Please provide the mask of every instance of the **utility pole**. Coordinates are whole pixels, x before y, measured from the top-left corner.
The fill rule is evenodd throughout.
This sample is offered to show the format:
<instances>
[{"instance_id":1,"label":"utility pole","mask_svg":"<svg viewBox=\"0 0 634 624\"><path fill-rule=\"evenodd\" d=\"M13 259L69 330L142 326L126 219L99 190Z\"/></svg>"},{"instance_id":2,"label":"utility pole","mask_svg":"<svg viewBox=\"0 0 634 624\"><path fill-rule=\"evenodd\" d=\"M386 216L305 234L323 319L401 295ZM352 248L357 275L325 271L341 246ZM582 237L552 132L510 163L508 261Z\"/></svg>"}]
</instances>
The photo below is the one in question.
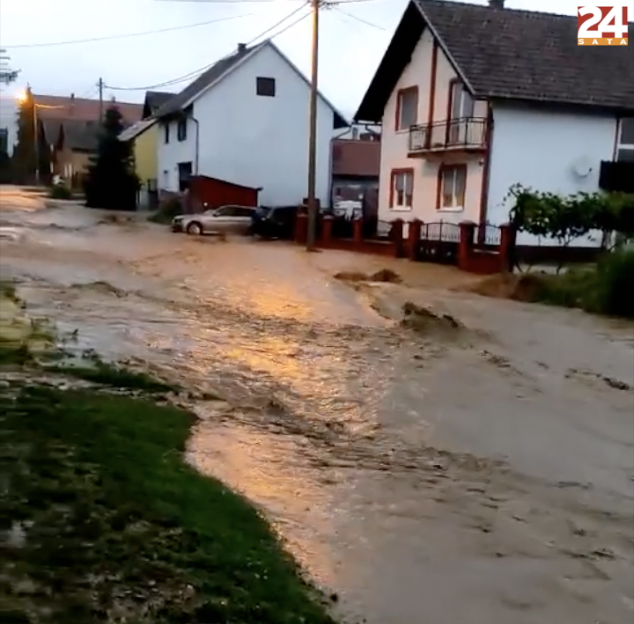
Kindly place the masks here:
<instances>
[{"instance_id":1,"label":"utility pole","mask_svg":"<svg viewBox=\"0 0 634 624\"><path fill-rule=\"evenodd\" d=\"M317 214L316 189L316 159L318 80L318 51L319 29L319 16L320 0L311 0L313 22L312 33L312 58L309 113L309 144L308 167L308 187L307 208L308 212L307 245L307 251L314 250L316 239Z\"/></svg>"},{"instance_id":2,"label":"utility pole","mask_svg":"<svg viewBox=\"0 0 634 624\"><path fill-rule=\"evenodd\" d=\"M98 85L97 84L99 91L99 124L103 123L103 93L104 83L102 78L99 78Z\"/></svg>"}]
</instances>

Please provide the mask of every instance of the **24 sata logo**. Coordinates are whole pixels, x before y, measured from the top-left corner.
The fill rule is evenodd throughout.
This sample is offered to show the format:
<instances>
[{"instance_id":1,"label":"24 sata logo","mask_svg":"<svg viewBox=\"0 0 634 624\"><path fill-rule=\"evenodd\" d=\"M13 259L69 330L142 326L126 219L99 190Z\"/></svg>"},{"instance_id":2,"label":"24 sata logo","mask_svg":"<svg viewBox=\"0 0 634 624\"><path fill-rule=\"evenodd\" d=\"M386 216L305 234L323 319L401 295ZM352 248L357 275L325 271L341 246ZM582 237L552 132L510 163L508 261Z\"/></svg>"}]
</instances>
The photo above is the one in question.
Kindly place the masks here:
<instances>
[{"instance_id":1,"label":"24 sata logo","mask_svg":"<svg viewBox=\"0 0 634 624\"><path fill-rule=\"evenodd\" d=\"M577 19L578 23L578 45L628 45L628 11L626 6L605 6L586 5L578 7Z\"/></svg>"}]
</instances>

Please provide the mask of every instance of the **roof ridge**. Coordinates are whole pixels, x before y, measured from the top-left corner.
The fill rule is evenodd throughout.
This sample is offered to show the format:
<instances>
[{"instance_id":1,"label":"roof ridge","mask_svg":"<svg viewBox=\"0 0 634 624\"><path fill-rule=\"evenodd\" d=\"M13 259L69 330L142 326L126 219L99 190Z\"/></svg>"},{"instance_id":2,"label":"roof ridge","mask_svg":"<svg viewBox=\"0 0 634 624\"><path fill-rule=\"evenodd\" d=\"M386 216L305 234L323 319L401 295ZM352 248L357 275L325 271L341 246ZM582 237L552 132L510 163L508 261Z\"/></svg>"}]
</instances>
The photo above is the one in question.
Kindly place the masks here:
<instances>
[{"instance_id":1,"label":"roof ridge","mask_svg":"<svg viewBox=\"0 0 634 624\"><path fill-rule=\"evenodd\" d=\"M497 7L488 5L476 4L470 2L466 2L462 0L413 0L424 8L424 4L456 5L472 7L478 10L499 12L511 12L517 14L523 14L533 16L553 18L553 17L564 18L570 20L577 20L576 15L570 15L558 13L553 13L546 11L537 11L533 10L509 7Z\"/></svg>"}]
</instances>

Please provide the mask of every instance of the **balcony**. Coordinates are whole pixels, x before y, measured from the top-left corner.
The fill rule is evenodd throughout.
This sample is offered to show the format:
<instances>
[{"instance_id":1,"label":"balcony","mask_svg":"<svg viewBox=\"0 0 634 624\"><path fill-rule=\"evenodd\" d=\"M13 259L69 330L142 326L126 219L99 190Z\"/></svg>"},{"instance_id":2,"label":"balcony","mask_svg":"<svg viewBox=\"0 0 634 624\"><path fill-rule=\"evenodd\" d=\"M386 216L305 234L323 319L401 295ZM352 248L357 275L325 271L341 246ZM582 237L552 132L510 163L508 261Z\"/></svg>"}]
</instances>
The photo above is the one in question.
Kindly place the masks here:
<instances>
[{"instance_id":1,"label":"balcony","mask_svg":"<svg viewBox=\"0 0 634 624\"><path fill-rule=\"evenodd\" d=\"M480 152L486 150L486 126L488 121L484 118L466 117L412 126L409 133L409 156L424 156L436 153L455 152Z\"/></svg>"},{"instance_id":2,"label":"balcony","mask_svg":"<svg viewBox=\"0 0 634 624\"><path fill-rule=\"evenodd\" d=\"M602 161L600 167L599 186L603 191L611 192L634 193L634 161Z\"/></svg>"}]
</instances>

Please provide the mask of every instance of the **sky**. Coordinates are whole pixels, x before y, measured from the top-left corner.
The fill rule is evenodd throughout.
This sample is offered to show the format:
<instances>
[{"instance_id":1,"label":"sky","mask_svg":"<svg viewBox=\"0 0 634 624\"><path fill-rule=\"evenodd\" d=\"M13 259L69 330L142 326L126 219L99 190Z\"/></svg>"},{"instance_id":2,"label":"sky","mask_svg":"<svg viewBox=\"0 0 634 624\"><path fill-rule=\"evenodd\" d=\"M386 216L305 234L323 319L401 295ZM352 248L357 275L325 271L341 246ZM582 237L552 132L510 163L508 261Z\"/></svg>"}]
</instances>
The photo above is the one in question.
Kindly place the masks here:
<instances>
[{"instance_id":1,"label":"sky","mask_svg":"<svg viewBox=\"0 0 634 624\"><path fill-rule=\"evenodd\" d=\"M121 101L142 102L146 87L176 79L191 73L232 52L240 42L248 43L296 9L297 14L264 36L274 35L306 13L305 17L273 39L306 76L310 70L311 22L306 0L109 0L0 0L0 47L7 50L12 68L21 70L20 79L11 89L21 90L29 83L35 93L97 97L97 82L101 76L107 86L125 90L106 88L103 96ZM404 10L408 0L341 0L338 4L324 8L320 14L319 89L346 117L353 115L378 65ZM576 12L577 0L507 0L506 7L571 14ZM174 30L117 39L60 45L46 44L133 34L170 28ZM185 81L158 90L178 91L187 85ZM200 22L214 22L190 28L179 28ZM475 4L486 4L487 0L470 0Z\"/></svg>"}]
</instances>

